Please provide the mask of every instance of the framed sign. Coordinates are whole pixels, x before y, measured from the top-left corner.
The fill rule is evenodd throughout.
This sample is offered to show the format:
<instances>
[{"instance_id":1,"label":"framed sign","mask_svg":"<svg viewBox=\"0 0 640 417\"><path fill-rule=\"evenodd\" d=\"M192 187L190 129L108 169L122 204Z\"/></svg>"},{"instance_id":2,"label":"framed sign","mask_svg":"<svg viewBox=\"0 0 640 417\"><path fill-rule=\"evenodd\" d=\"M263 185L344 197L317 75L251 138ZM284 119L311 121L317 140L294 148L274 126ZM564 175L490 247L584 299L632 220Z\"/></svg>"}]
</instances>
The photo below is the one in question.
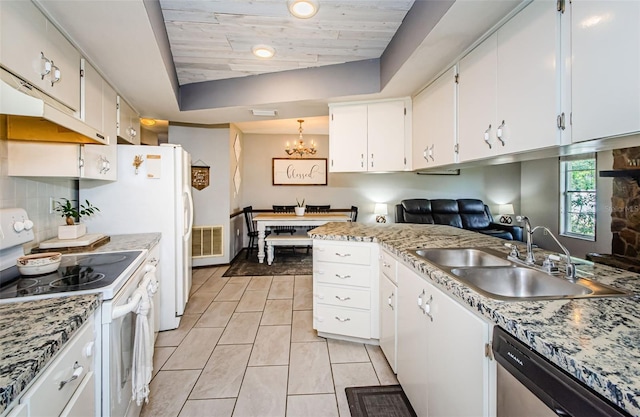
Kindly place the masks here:
<instances>
[{"instance_id":1,"label":"framed sign","mask_svg":"<svg viewBox=\"0 0 640 417\"><path fill-rule=\"evenodd\" d=\"M196 188L197 190L201 190L209 186L210 168L209 166L199 166L191 165L191 173L192 187Z\"/></svg>"},{"instance_id":2,"label":"framed sign","mask_svg":"<svg viewBox=\"0 0 640 417\"><path fill-rule=\"evenodd\" d=\"M303 159L291 158L272 158L272 185L292 185L296 186L319 185L327 185L327 158L307 158Z\"/></svg>"}]
</instances>

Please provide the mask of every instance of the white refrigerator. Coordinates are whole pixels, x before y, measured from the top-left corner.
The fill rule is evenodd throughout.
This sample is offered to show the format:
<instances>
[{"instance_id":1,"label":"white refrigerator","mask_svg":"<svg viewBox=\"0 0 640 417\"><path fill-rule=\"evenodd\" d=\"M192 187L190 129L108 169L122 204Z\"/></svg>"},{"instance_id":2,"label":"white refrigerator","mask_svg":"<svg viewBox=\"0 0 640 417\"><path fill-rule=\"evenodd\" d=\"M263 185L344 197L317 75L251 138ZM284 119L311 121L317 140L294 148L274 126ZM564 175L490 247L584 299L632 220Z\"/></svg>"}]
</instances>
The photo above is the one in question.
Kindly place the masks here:
<instances>
[{"instance_id":1,"label":"white refrigerator","mask_svg":"<svg viewBox=\"0 0 640 417\"><path fill-rule=\"evenodd\" d=\"M191 286L191 232L193 221L193 204L190 178L191 156L179 145L167 144L158 146L118 145L117 181L108 183L81 179L79 196L82 203L86 200L100 209L99 213L84 219L89 233L101 233L107 235L160 232L162 236L160 242L159 280L160 284L159 330L177 329L187 303Z\"/></svg>"}]
</instances>

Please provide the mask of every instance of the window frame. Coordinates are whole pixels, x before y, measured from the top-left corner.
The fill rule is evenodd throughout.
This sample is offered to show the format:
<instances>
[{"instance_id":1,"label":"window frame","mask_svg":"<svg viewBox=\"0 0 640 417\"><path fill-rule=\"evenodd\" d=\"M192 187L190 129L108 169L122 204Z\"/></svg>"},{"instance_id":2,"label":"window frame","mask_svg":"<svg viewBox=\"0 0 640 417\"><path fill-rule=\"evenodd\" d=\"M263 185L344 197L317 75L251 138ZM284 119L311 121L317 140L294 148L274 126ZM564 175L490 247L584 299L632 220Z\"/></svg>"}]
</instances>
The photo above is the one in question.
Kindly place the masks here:
<instances>
[{"instance_id":1,"label":"window frame","mask_svg":"<svg viewBox=\"0 0 640 417\"><path fill-rule=\"evenodd\" d=\"M598 162L596 153L583 154L563 157L559 157L559 184L560 188L559 199L560 207L559 214L560 236L589 241L596 241L597 233L597 205L598 191L597 182ZM569 192L589 192L594 194L593 231L593 235L589 235L572 232L567 229L571 222L568 220L569 212L566 208L570 205ZM594 174L594 190L568 190L567 163L584 160L592 160L594 161L593 176Z\"/></svg>"}]
</instances>

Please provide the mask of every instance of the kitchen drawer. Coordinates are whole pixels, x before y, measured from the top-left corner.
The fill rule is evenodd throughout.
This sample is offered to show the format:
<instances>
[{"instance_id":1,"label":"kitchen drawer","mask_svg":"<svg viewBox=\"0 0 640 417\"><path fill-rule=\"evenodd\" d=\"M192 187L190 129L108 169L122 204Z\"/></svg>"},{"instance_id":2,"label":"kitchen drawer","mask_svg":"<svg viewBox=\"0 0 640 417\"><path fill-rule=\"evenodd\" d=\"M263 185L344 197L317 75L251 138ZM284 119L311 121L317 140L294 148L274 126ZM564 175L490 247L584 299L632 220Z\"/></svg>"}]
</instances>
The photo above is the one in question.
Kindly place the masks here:
<instances>
[{"instance_id":1,"label":"kitchen drawer","mask_svg":"<svg viewBox=\"0 0 640 417\"><path fill-rule=\"evenodd\" d=\"M314 293L316 298L317 303L327 304L344 307L359 308L369 310L371 303L370 291L367 290L341 286L317 285L316 289Z\"/></svg>"},{"instance_id":2,"label":"kitchen drawer","mask_svg":"<svg viewBox=\"0 0 640 417\"><path fill-rule=\"evenodd\" d=\"M345 285L350 285L369 288L371 283L371 269L367 266L341 264L322 262L314 262L314 279L318 282Z\"/></svg>"},{"instance_id":3,"label":"kitchen drawer","mask_svg":"<svg viewBox=\"0 0 640 417\"><path fill-rule=\"evenodd\" d=\"M95 375L93 371L90 371L85 377L73 396L59 417L86 417L95 414Z\"/></svg>"},{"instance_id":4,"label":"kitchen drawer","mask_svg":"<svg viewBox=\"0 0 640 417\"><path fill-rule=\"evenodd\" d=\"M341 335L344 335L366 339L370 338L371 329L370 312L367 310L361 310L317 304L314 313L314 326L317 331Z\"/></svg>"},{"instance_id":5,"label":"kitchen drawer","mask_svg":"<svg viewBox=\"0 0 640 417\"><path fill-rule=\"evenodd\" d=\"M325 262L333 262L347 264L367 265L368 267L371 263L371 248L368 246L357 246L352 244L350 245L314 245L313 252L314 260Z\"/></svg>"},{"instance_id":6,"label":"kitchen drawer","mask_svg":"<svg viewBox=\"0 0 640 417\"><path fill-rule=\"evenodd\" d=\"M381 249L379 258L380 260L379 264L380 268L380 271L392 281L397 284L397 260L389 253Z\"/></svg>"},{"instance_id":7,"label":"kitchen drawer","mask_svg":"<svg viewBox=\"0 0 640 417\"><path fill-rule=\"evenodd\" d=\"M92 318L72 338L30 389L26 393L23 402L29 402L30 416L59 416L80 384L93 369L93 362L94 324ZM76 379L70 381L60 388L60 382L71 379L75 371L74 367L77 362L77 367L83 367L82 371Z\"/></svg>"}]
</instances>

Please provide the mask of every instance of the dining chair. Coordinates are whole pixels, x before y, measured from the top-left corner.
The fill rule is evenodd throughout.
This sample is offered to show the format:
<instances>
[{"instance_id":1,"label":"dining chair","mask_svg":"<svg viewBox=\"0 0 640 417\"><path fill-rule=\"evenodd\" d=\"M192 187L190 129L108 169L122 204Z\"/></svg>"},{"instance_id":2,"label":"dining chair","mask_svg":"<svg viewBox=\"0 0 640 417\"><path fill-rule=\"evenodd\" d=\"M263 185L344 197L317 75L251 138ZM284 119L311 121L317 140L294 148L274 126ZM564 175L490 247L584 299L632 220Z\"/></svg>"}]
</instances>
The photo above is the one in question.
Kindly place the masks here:
<instances>
[{"instance_id":1,"label":"dining chair","mask_svg":"<svg viewBox=\"0 0 640 417\"><path fill-rule=\"evenodd\" d=\"M274 213L294 213L295 205L273 205L272 208ZM272 231L278 235L282 233L290 233L292 236L296 232L296 228L291 226L273 226Z\"/></svg>"},{"instance_id":2,"label":"dining chair","mask_svg":"<svg viewBox=\"0 0 640 417\"><path fill-rule=\"evenodd\" d=\"M247 236L249 237L249 241L246 256L247 260L254 247L257 248L258 239L258 233L255 222L253 218L253 211L252 206L248 206L243 208L244 215L247 227ZM265 231L265 238L271 232Z\"/></svg>"},{"instance_id":3,"label":"dining chair","mask_svg":"<svg viewBox=\"0 0 640 417\"><path fill-rule=\"evenodd\" d=\"M310 213L328 213L330 210L331 205L306 205L306 207L305 212Z\"/></svg>"}]
</instances>

